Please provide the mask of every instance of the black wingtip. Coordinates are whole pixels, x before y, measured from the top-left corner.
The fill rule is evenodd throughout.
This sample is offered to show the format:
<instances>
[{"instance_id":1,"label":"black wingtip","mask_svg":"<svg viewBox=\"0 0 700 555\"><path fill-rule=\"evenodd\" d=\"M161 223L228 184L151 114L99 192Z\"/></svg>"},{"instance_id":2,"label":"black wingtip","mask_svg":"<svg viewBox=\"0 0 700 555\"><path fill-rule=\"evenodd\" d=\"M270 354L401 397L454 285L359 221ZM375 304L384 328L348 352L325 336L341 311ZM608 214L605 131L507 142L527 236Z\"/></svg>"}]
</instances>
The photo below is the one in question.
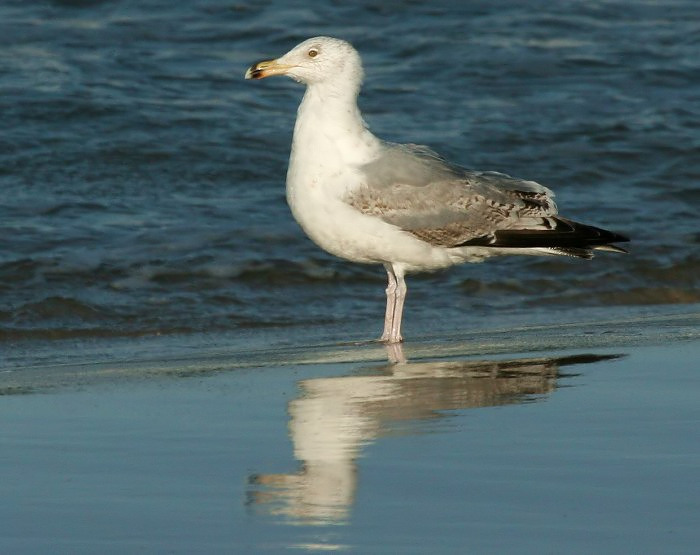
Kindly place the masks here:
<instances>
[{"instance_id":1,"label":"black wingtip","mask_svg":"<svg viewBox=\"0 0 700 555\"><path fill-rule=\"evenodd\" d=\"M613 244L620 242L630 242L629 237L600 228L563 219L555 218L555 228L549 229L516 229L498 230L493 235L475 238L458 246L481 246L494 248L533 249L531 248L549 249L555 253L583 258L591 258L593 249L627 254L626 250Z\"/></svg>"}]
</instances>

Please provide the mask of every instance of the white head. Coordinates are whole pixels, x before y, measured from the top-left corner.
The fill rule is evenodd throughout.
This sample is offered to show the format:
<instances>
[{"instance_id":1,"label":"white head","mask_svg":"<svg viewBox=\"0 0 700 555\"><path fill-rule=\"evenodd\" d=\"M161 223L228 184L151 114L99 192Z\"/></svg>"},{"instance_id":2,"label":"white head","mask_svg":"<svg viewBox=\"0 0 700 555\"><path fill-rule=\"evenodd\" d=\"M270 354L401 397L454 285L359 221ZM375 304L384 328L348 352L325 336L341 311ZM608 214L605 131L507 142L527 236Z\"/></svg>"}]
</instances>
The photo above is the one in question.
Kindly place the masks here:
<instances>
[{"instance_id":1,"label":"white head","mask_svg":"<svg viewBox=\"0 0 700 555\"><path fill-rule=\"evenodd\" d=\"M245 75L245 79L260 79L274 75L286 75L298 81L310 86L321 84L338 84L347 87L353 85L358 89L362 81L363 75L362 63L358 53L351 44L343 40L321 36L309 39L301 43L278 59L259 61L250 66Z\"/></svg>"}]
</instances>

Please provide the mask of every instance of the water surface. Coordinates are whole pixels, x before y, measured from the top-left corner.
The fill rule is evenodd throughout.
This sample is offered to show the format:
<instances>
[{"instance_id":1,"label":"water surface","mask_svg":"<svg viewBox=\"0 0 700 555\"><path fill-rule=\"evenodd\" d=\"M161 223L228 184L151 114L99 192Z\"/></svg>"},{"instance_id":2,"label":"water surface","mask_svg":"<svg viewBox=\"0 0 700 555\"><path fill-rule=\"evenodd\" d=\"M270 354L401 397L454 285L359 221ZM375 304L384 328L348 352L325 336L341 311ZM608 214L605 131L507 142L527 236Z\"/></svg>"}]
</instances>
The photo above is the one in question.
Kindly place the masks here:
<instances>
[{"instance_id":1,"label":"water surface","mask_svg":"<svg viewBox=\"0 0 700 555\"><path fill-rule=\"evenodd\" d=\"M0 6L0 534L2 553L257 552L341 550L372 553L696 552L698 543L698 392L700 140L700 29L695 1L484 2L337 2L109 0L7 1ZM367 68L361 107L372 130L389 141L423 143L468 168L503 171L553 187L563 215L632 236L630 256L599 255L593 260L510 258L409 278L403 352L366 341L379 335L384 306L383 269L348 264L318 250L294 223L284 199L284 179L295 112L303 90L288 79L244 82L244 71L253 60L280 55L310 35L345 37L359 48Z\"/></svg>"},{"instance_id":2,"label":"water surface","mask_svg":"<svg viewBox=\"0 0 700 555\"><path fill-rule=\"evenodd\" d=\"M695 2L574 2L553 6L549 3L475 2L457 9L453 3L357 2L349 6L279 2L55 1L47 2L5 1L0 9L0 125L0 235L0 344L5 351L32 341L144 336L271 329L282 339L292 330L368 339L378 335L384 300L383 269L348 264L318 250L294 223L284 200L284 176L300 86L282 78L253 84L241 78L251 60L282 54L303 38L321 33L352 40L364 57L367 75L361 104L371 129L387 140L427 144L467 168L498 170L544 183L556 190L562 214L631 235L632 256L601 255L591 262L562 259L504 259L409 279L406 335L465 328L493 313L514 324L569 319L572 309L603 307L620 315L657 313L698 304L698 251L700 50Z\"/></svg>"},{"instance_id":3,"label":"water surface","mask_svg":"<svg viewBox=\"0 0 700 555\"><path fill-rule=\"evenodd\" d=\"M141 550L156 553L241 553L344 550L362 553L516 553L573 552L694 553L698 542L700 459L697 361L700 354L697 339L667 345L470 357L416 358L400 364L356 362L299 364L243 370L220 365L215 369L174 362L159 375L56 390L46 393L2 397L0 441L0 550L9 553L121 553Z\"/></svg>"}]
</instances>

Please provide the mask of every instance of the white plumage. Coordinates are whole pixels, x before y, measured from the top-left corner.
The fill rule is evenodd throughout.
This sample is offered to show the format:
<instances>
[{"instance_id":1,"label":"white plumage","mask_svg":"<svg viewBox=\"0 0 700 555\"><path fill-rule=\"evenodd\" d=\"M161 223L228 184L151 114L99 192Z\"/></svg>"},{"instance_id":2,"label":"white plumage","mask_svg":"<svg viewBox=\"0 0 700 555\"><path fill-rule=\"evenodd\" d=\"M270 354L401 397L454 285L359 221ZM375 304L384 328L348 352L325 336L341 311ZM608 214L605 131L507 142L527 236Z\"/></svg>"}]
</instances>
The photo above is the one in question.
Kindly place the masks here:
<instances>
[{"instance_id":1,"label":"white plumage","mask_svg":"<svg viewBox=\"0 0 700 555\"><path fill-rule=\"evenodd\" d=\"M306 91L298 111L287 176L287 200L297 222L314 242L330 253L355 262L383 264L388 274L387 305L382 342L401 342L401 321L406 290L405 273L434 270L465 262L476 262L498 254L560 254L590 258L592 249L623 251L609 243L628 240L620 235L560 218L550 190L543 186L495 172L472 172L448 163L426 147L386 143L368 130L356 102L364 74L358 51L345 41L328 37L315 37L300 44L280 58L254 63L245 74L247 79L259 79L281 73L307 85Z\"/></svg>"}]
</instances>

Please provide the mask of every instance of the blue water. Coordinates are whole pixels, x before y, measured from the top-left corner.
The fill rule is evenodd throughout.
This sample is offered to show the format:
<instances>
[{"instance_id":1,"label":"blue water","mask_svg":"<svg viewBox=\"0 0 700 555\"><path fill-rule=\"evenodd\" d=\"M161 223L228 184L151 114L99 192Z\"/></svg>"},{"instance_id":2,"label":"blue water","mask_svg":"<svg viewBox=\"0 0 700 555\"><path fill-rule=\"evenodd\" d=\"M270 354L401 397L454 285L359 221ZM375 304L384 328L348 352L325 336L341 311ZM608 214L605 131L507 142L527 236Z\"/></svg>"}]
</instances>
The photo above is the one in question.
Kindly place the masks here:
<instances>
[{"instance_id":1,"label":"blue water","mask_svg":"<svg viewBox=\"0 0 700 555\"><path fill-rule=\"evenodd\" d=\"M700 9L696 1L469 1L332 2L201 0L6 0L0 3L0 471L0 550L15 553L341 551L375 553L696 552L698 543L698 324L700 312ZM410 278L404 326L406 364L386 364L397 352L360 341L379 336L384 308L384 270L337 260L312 244L292 219L284 197L284 179L300 85L282 78L249 83L242 75L254 60L281 55L303 39L321 34L348 38L362 54L367 74L360 105L373 132L389 141L423 143L464 166L536 180L554 189L563 215L631 236L629 256L602 253L593 260L510 258Z\"/></svg>"},{"instance_id":2,"label":"blue water","mask_svg":"<svg viewBox=\"0 0 700 555\"><path fill-rule=\"evenodd\" d=\"M471 168L501 171L553 187L563 215L632 236L630 256L601 255L591 262L559 259L503 259L410 279L405 335L475 326L487 316L499 322L567 321L575 311L662 312L700 303L697 211L700 201L700 25L695 1L482 2L456 7L454 2L370 2L338 3L194 1L77 1L13 2L0 4L0 349L19 349L30 358L34 341L61 349L61 340L221 332L253 334L260 329L274 335L335 333L336 339L377 337L383 313L384 270L345 263L317 249L294 222L284 200L285 172L300 85L281 78L252 83L242 77L252 60L280 55L306 37L324 33L351 40L364 57L367 76L360 105L372 130L387 140L427 144L449 158Z\"/></svg>"}]
</instances>

